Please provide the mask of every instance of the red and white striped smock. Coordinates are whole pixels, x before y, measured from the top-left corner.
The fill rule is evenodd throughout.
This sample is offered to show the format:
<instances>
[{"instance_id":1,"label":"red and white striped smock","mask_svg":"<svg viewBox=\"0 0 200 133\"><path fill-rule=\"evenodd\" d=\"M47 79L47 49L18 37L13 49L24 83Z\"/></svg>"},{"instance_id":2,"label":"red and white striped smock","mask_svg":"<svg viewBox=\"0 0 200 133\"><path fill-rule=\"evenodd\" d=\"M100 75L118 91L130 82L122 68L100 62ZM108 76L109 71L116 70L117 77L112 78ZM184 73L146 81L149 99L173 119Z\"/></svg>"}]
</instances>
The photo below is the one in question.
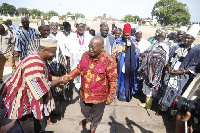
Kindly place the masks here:
<instances>
[{"instance_id":1,"label":"red and white striped smock","mask_svg":"<svg viewBox=\"0 0 200 133\"><path fill-rule=\"evenodd\" d=\"M47 117L53 108L54 110L53 104L49 102L52 101L50 95L50 89L51 83L49 80L49 73L45 63L44 62L39 56L38 53L32 53L23 60L21 61L16 70L9 79L5 82L3 86L0 90L0 105L2 105L2 110L0 110L0 115L10 119L19 119L23 116L27 115L28 114L33 114L36 119L42 119L43 115L42 110Z\"/></svg>"}]
</instances>

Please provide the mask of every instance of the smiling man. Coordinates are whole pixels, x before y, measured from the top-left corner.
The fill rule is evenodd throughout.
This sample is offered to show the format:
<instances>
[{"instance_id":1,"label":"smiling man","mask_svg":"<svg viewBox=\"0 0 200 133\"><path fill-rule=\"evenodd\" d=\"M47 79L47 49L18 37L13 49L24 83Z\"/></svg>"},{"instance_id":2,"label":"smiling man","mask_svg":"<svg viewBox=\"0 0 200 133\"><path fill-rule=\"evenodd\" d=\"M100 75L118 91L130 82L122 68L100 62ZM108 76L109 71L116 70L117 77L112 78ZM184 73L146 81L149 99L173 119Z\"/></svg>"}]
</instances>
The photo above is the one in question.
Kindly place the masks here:
<instances>
[{"instance_id":1,"label":"smiling man","mask_svg":"<svg viewBox=\"0 0 200 133\"><path fill-rule=\"evenodd\" d=\"M85 52L76 68L70 72L71 73L67 76L66 76L68 80L70 80L81 74L81 85L80 96L81 96L80 100L80 104L82 113L85 117L79 124L80 125L85 125L89 122L91 122L90 129L91 129L91 133L95 133L95 131L102 118L104 110L106 104L111 104L114 98L114 94L117 88L117 71L115 59L110 55L103 49L103 45L104 41L102 37L98 36L96 36L90 41L89 46L89 51Z\"/></svg>"},{"instance_id":2,"label":"smiling man","mask_svg":"<svg viewBox=\"0 0 200 133\"><path fill-rule=\"evenodd\" d=\"M103 21L100 25L100 32L96 34L98 35L96 36L102 36L104 40L104 50L105 50L111 55L112 50L114 42L115 42L115 38L109 33L109 29L108 24L107 24L104 22Z\"/></svg>"},{"instance_id":3,"label":"smiling man","mask_svg":"<svg viewBox=\"0 0 200 133\"><path fill-rule=\"evenodd\" d=\"M162 108L163 109L159 110L158 114L162 114L163 112L161 111L166 111L167 107L171 107L172 103L177 95L182 95L186 89L193 79L193 77L197 74L196 67L200 61L200 49L199 45L195 46L194 43L196 37L200 29L200 26L197 24L193 24L190 28L184 37L184 43L173 47L170 50L169 57L169 61L166 66L167 71L164 79L164 83L163 87L165 90L164 95L161 99L161 104L163 104ZM169 120L173 120L173 118L175 114L172 110L171 112L171 117L170 115Z\"/></svg>"},{"instance_id":4,"label":"smiling man","mask_svg":"<svg viewBox=\"0 0 200 133\"><path fill-rule=\"evenodd\" d=\"M65 43L63 44L65 48L62 52L65 56L69 57L71 63L67 62L67 66L68 72L76 67L81 59L83 53L84 53L89 50L88 47L88 45L93 36L88 33L90 32L85 32L86 22L84 18L80 18L76 20L75 21L75 26L77 29L75 33L72 33L68 36L67 37ZM75 87L79 90L81 85L81 82L80 77L76 77L74 80Z\"/></svg>"}]
</instances>

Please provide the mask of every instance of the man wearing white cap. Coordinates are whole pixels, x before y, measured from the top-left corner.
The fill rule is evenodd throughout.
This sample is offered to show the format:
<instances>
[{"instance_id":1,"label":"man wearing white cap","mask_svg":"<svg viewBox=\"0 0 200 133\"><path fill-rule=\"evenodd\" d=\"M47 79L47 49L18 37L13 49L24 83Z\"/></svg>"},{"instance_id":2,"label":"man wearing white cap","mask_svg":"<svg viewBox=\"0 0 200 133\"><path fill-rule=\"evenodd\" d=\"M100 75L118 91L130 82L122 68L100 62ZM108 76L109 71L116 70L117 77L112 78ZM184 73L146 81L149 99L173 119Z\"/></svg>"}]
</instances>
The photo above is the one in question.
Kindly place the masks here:
<instances>
[{"instance_id":1,"label":"man wearing white cap","mask_svg":"<svg viewBox=\"0 0 200 133\"><path fill-rule=\"evenodd\" d=\"M4 26L5 30L8 30L9 28L8 21L7 23L7 18L5 17L3 17L3 21L2 25Z\"/></svg>"},{"instance_id":2,"label":"man wearing white cap","mask_svg":"<svg viewBox=\"0 0 200 133\"><path fill-rule=\"evenodd\" d=\"M25 17L21 19L21 22L23 27L20 29L18 31L15 36L15 52L16 50L19 54L20 58L20 60L23 60L27 55L27 51L31 42L40 36L39 30L38 32L36 29L29 27L29 24L30 22L28 18Z\"/></svg>"},{"instance_id":3,"label":"man wearing white cap","mask_svg":"<svg viewBox=\"0 0 200 133\"><path fill-rule=\"evenodd\" d=\"M43 118L43 112L47 117L52 108L48 104L50 87L59 84L67 84L63 77L53 77L49 74L47 66L47 60L51 60L55 55L57 44L57 40L49 39L40 39L40 46L37 52L29 55L23 60L20 63L13 75L8 79L0 90L1 94L0 95L0 101L1 105L3 104L0 114L5 117L11 119L17 119L17 121L20 125L24 133L39 133L41 129L39 121Z\"/></svg>"},{"instance_id":4,"label":"man wearing white cap","mask_svg":"<svg viewBox=\"0 0 200 133\"><path fill-rule=\"evenodd\" d=\"M164 113L162 112L167 110L167 107L171 107L174 100L177 95L182 95L192 80L195 75L197 74L196 67L200 61L200 46L195 46L194 42L197 35L200 29L200 26L197 24L195 24L190 27L184 38L184 43L173 47L170 49L169 60L169 61L166 65L167 70L164 79L164 83L163 87L164 95L161 97L160 102L163 106L162 106L161 110L158 111L158 115ZM171 116L169 116L169 120L173 120L175 114L174 111L171 111Z\"/></svg>"},{"instance_id":5,"label":"man wearing white cap","mask_svg":"<svg viewBox=\"0 0 200 133\"><path fill-rule=\"evenodd\" d=\"M65 52L63 52L64 55L70 57L70 65L68 62L67 67L69 73L71 68L72 71L78 64L81 59L83 53L90 49L88 47L90 40L94 37L88 33L90 32L85 32L85 30L86 22L84 18L80 18L76 20L75 21L75 26L77 29L75 33L71 33L66 39L66 43L64 44L66 49ZM74 81L76 89L78 89L79 90L81 85L80 76L79 76L75 78Z\"/></svg>"},{"instance_id":6,"label":"man wearing white cap","mask_svg":"<svg viewBox=\"0 0 200 133\"><path fill-rule=\"evenodd\" d=\"M177 43L184 43L184 37L186 33L188 28L186 26L182 26L178 29L177 34Z\"/></svg>"},{"instance_id":7,"label":"man wearing white cap","mask_svg":"<svg viewBox=\"0 0 200 133\"><path fill-rule=\"evenodd\" d=\"M148 41L144 39L142 39L142 30L140 26L138 27L136 27L135 37L136 35L135 39L136 37L136 44L137 48L140 50L140 56L143 57L144 57L146 52L148 51L146 51L151 45L152 44Z\"/></svg>"},{"instance_id":8,"label":"man wearing white cap","mask_svg":"<svg viewBox=\"0 0 200 133\"><path fill-rule=\"evenodd\" d=\"M50 18L50 36L48 37L56 39L54 38L56 38L57 30L58 32L59 21L59 17L58 16L54 16Z\"/></svg>"}]
</instances>

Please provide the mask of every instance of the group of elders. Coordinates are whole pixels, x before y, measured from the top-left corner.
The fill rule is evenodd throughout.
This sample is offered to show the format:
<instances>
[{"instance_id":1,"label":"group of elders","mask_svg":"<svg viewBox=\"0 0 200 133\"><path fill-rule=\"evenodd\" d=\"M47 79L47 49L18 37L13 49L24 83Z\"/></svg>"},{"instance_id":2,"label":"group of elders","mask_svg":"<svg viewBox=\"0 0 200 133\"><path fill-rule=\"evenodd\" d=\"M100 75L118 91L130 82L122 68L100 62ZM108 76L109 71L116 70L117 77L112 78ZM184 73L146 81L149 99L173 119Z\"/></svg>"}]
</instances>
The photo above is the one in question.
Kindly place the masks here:
<instances>
[{"instance_id":1,"label":"group of elders","mask_svg":"<svg viewBox=\"0 0 200 133\"><path fill-rule=\"evenodd\" d=\"M121 101L130 101L133 94L136 94L141 88L146 97L145 103L140 103L140 107L151 108L153 97L158 99L161 106L156 114L161 115L171 107L176 96L184 93L198 71L194 68L200 63L200 46L193 43L200 28L197 24L192 25L187 32L187 27L182 27L177 31L177 35L171 34L167 38L167 30L164 28L158 28L154 36L148 40L142 39L142 31L141 26L137 26L135 30L131 29L131 24L125 24L123 30L116 27L113 23L111 32L109 32L108 24L104 22L100 24L100 30L94 38L86 29L86 22L82 17L75 21L76 32L72 32L70 23L63 22L63 30L58 32L59 22L59 18L55 16L50 19L50 23L43 19L38 22L38 31L30 27L28 18L21 18L22 27L15 32L12 32L12 26L0 24L0 36L3 36L4 49L0 51L0 59L12 55L14 50L18 52L21 61L10 77L4 82L3 86L0 90L0 115L10 119L17 119L24 133L39 132L43 132L45 129L41 123L55 108L55 103L52 94L55 91L59 91L59 87L66 85L72 78L76 88L80 93L80 103L82 114L86 117L78 125L85 125L91 121L90 130L91 133L95 133L96 129L102 118L104 110L106 104L111 104L116 97ZM175 115L175 111L171 110L171 120Z\"/></svg>"}]
</instances>

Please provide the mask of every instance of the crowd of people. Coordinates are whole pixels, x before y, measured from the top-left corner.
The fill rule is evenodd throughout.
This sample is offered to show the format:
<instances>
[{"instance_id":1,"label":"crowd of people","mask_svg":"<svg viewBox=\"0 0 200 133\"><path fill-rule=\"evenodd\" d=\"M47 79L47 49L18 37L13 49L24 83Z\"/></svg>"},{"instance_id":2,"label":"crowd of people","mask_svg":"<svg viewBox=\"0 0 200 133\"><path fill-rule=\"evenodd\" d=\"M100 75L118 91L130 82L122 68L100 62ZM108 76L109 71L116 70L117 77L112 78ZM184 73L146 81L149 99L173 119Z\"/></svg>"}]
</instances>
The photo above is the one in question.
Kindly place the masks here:
<instances>
[{"instance_id":1,"label":"crowd of people","mask_svg":"<svg viewBox=\"0 0 200 133\"><path fill-rule=\"evenodd\" d=\"M155 35L147 40L143 39L142 35L143 31L140 25L133 28L129 23L125 24L123 29L119 28L116 24L112 24L111 32L106 22L100 23L100 29L97 33L86 24L86 20L82 18L76 19L74 25L77 29L73 32L69 22L63 22L63 24L59 24L59 16L53 16L50 21L43 19L37 22L38 28L37 30L33 28L29 27L30 21L25 17L21 19L22 26L5 18L0 26L1 47L0 48L0 83L4 83L0 91L0 115L10 119L15 119L20 125L24 133L37 132L45 132L44 122L51 123L49 116L52 111L56 108L56 95L61 94L65 95L65 89L71 87L67 85L72 80L76 90L80 95L80 103L81 111L85 118L78 125L85 125L91 121L90 130L91 133L95 133L96 129L102 118L104 110L106 104L111 104L115 98L121 101L130 102L133 96L137 95L140 90L143 92L146 98L144 103L139 103L140 107L151 109L153 100L158 101L159 107L155 115L163 115L169 108L171 111L167 120L173 121L177 113L172 107L173 102L177 95L182 95L187 91L190 84L199 72L198 68L200 64L200 45L193 44L200 29L198 24L191 25L189 29L185 26L181 26L176 32L172 32L168 34L168 30L163 27L157 29ZM12 75L7 80L3 82L3 72L6 61L9 61L12 67ZM19 65L15 67L14 50L18 53L20 61Z\"/></svg>"}]
</instances>

